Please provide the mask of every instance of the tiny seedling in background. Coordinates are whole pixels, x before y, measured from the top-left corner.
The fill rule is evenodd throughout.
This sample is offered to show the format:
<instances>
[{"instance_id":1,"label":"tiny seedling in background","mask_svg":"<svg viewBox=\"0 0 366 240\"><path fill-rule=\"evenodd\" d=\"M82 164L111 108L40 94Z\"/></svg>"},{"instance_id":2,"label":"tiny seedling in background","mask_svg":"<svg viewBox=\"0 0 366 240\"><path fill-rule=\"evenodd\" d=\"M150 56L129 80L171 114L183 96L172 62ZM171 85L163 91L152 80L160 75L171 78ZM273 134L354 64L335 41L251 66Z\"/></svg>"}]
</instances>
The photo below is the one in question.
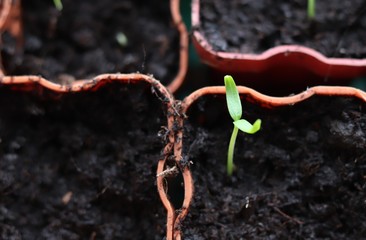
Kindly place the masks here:
<instances>
[{"instance_id":1,"label":"tiny seedling in background","mask_svg":"<svg viewBox=\"0 0 366 240\"><path fill-rule=\"evenodd\" d=\"M53 2L55 6L58 11L62 11L63 7L62 0L53 0Z\"/></svg>"},{"instance_id":2,"label":"tiny seedling in background","mask_svg":"<svg viewBox=\"0 0 366 240\"><path fill-rule=\"evenodd\" d=\"M257 119L253 125L246 120L245 119L241 119L242 115L242 107L239 95L234 79L231 76L227 75L224 78L226 93L226 98L228 110L230 115L234 122L233 121L234 126L229 145L228 149L227 166L227 172L230 177L233 172L234 165L233 160L235 144L237 136L239 130L249 134L253 134L260 130L261 124L261 120Z\"/></svg>"},{"instance_id":3,"label":"tiny seedling in background","mask_svg":"<svg viewBox=\"0 0 366 240\"><path fill-rule=\"evenodd\" d=\"M316 3L314 2L317 0L308 0L307 11L308 19L310 20L314 20L315 16L315 7Z\"/></svg>"},{"instance_id":4,"label":"tiny seedling in background","mask_svg":"<svg viewBox=\"0 0 366 240\"><path fill-rule=\"evenodd\" d=\"M123 47L127 46L128 42L128 39L126 35L122 32L117 32L116 37L115 35L116 40L121 47Z\"/></svg>"}]
</instances>

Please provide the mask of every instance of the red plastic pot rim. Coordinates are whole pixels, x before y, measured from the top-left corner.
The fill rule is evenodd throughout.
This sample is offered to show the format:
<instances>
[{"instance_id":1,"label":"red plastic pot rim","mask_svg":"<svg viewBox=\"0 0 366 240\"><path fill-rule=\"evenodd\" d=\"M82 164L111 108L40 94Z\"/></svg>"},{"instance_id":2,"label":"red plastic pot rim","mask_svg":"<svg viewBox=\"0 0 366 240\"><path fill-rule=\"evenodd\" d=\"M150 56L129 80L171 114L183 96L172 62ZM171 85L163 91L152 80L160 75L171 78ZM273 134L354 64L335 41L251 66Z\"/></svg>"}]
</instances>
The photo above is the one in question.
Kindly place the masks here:
<instances>
[{"instance_id":1,"label":"red plastic pot rim","mask_svg":"<svg viewBox=\"0 0 366 240\"><path fill-rule=\"evenodd\" d=\"M212 46L205 37L199 30L201 25L200 20L200 0L192 0L192 25L194 30L193 35L193 42L203 62L213 67L226 72L261 72L269 68L280 61L289 66L294 65L300 66L320 76L324 76L342 78L352 78L366 74L366 59L338 58L329 58L313 49L299 45L285 45L274 47L260 54L251 54L235 53L215 51Z\"/></svg>"}]
</instances>

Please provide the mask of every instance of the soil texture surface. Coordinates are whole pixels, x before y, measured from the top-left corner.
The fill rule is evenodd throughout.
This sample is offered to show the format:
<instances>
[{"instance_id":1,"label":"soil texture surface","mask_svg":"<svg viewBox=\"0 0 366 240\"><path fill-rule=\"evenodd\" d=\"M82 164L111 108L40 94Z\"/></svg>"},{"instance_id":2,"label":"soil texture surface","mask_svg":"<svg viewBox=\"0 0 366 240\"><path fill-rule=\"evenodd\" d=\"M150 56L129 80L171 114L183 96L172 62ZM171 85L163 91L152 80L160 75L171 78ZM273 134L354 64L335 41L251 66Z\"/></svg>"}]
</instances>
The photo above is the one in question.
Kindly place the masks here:
<instances>
[{"instance_id":1,"label":"soil texture surface","mask_svg":"<svg viewBox=\"0 0 366 240\"><path fill-rule=\"evenodd\" d=\"M316 12L314 20L309 20L307 14L307 1L299 0L284 0L280 1L264 0L249 1L245 0L232 1L218 0L200 0L201 30L215 50L229 52L252 53L261 53L275 46L291 44L297 44L313 48L328 57L366 58L366 50L364 40L366 36L366 2L362 0L340 1L316 1Z\"/></svg>"},{"instance_id":2,"label":"soil texture surface","mask_svg":"<svg viewBox=\"0 0 366 240\"><path fill-rule=\"evenodd\" d=\"M255 104L243 103L243 117L252 123L258 118L262 119L262 129L254 135L239 133L235 148L234 161L236 168L232 177L228 177L226 171L227 148L233 126L227 110L224 97L203 97L188 113L189 118L185 127L184 151L192 162L191 169L195 184L195 196L188 215L182 226L185 239L193 240L216 239L364 239L366 235L366 151L366 104L354 99L326 97L314 97L305 102L294 105L272 109L264 109Z\"/></svg>"},{"instance_id":3,"label":"soil texture surface","mask_svg":"<svg viewBox=\"0 0 366 240\"><path fill-rule=\"evenodd\" d=\"M68 93L57 95L44 89L27 93L12 91L2 85L0 94L0 239L23 240L45 239L50 240L109 239L162 239L166 231L166 213L158 195L156 184L156 168L164 145L158 133L166 124L165 107L151 91L149 84L126 85L111 83L95 92Z\"/></svg>"},{"instance_id":4,"label":"soil texture surface","mask_svg":"<svg viewBox=\"0 0 366 240\"><path fill-rule=\"evenodd\" d=\"M63 0L63 9L59 12L53 4L53 0L36 0L32 1L23 1L24 49L16 49L14 40L8 35L3 36L4 45L2 54L7 75L25 75L29 74L40 75L55 82L68 83L76 79L90 78L103 73L124 73L139 72L153 75L166 84L170 82L178 71L179 57L179 34L172 23L169 5L169 1L147 0L108 0L104 1L92 0L83 0L79 1Z\"/></svg>"}]
</instances>

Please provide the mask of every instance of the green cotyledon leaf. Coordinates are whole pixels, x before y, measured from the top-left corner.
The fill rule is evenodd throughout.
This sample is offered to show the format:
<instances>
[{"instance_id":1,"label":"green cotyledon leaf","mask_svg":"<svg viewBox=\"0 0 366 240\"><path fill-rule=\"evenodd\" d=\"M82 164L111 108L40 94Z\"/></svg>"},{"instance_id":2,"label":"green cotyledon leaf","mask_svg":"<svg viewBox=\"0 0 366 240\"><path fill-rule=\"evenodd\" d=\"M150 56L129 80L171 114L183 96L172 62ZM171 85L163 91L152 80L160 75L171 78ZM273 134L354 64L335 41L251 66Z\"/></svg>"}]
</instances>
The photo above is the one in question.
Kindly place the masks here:
<instances>
[{"instance_id":1,"label":"green cotyledon leaf","mask_svg":"<svg viewBox=\"0 0 366 240\"><path fill-rule=\"evenodd\" d=\"M234 121L236 121L240 119L242 115L242 107L240 99L236 85L234 80L230 75L226 75L224 78L226 93L226 98L228 110L230 115Z\"/></svg>"},{"instance_id":2,"label":"green cotyledon leaf","mask_svg":"<svg viewBox=\"0 0 366 240\"><path fill-rule=\"evenodd\" d=\"M253 134L260 130L261 126L261 120L259 119L257 119L253 125L248 122L248 121L244 119L239 119L241 120L234 121L234 125L239 129L244 132L249 134Z\"/></svg>"},{"instance_id":3,"label":"green cotyledon leaf","mask_svg":"<svg viewBox=\"0 0 366 240\"><path fill-rule=\"evenodd\" d=\"M62 0L53 0L55 6L57 10L62 11L63 7Z\"/></svg>"}]
</instances>

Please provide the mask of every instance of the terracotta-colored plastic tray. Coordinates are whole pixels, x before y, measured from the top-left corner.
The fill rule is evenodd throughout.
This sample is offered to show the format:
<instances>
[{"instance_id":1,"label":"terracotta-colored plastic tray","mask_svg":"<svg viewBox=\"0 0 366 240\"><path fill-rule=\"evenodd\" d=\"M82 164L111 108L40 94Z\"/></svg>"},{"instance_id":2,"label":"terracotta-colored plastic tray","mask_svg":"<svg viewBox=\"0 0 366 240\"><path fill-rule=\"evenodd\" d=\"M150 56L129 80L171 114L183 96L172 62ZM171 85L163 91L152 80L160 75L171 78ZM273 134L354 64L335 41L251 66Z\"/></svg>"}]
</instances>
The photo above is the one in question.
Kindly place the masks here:
<instances>
[{"instance_id":1,"label":"terracotta-colored plastic tray","mask_svg":"<svg viewBox=\"0 0 366 240\"><path fill-rule=\"evenodd\" d=\"M180 111L180 102L175 100L168 90L157 80L149 76L141 74L102 74L90 80L82 80L76 81L69 85L60 85L49 81L39 76L4 76L0 77L0 85L8 85L12 90L30 91L44 88L59 93L79 92L90 91L97 91L100 87L113 81L118 81L127 84L131 84L137 82L146 82L151 85L158 97L166 107L167 115L168 142L164 148L162 159L157 159L157 186L160 197L167 211L167 239L180 239L180 230L174 226L179 226L181 221L187 213L193 193L193 183L190 171L188 166L181 164L180 152L181 152L179 141L174 131L182 121L176 120L181 118ZM166 192L166 188L164 184L165 175L161 173L166 171L166 167L167 159L172 156L175 156L175 164L183 176L184 182L184 188L185 196L183 205L180 209L179 213L177 213Z\"/></svg>"},{"instance_id":2,"label":"terracotta-colored plastic tray","mask_svg":"<svg viewBox=\"0 0 366 240\"><path fill-rule=\"evenodd\" d=\"M20 21L21 17L21 5L20 0L3 0L0 5L0 36L3 32L7 31L17 39L17 48L20 49L20 48L23 43L23 39L22 22ZM0 59L0 75L4 75L4 71L1 56ZM2 43L2 39L0 38L0 46Z\"/></svg>"},{"instance_id":3,"label":"terracotta-colored plastic tray","mask_svg":"<svg viewBox=\"0 0 366 240\"><path fill-rule=\"evenodd\" d=\"M0 78L0 84L7 85L18 90L33 90L40 87L48 89L52 91L62 93L88 91L97 91L99 87L112 81L120 81L129 84L136 82L147 82L153 87L163 101L166 106L167 114L168 142L164 149L162 158L158 160L157 175L157 186L160 197L167 211L167 239L182 239L181 232L181 225L183 220L188 213L189 207L193 197L193 182L189 166L189 160L183 158L182 152L183 144L183 127L188 109L201 97L207 95L225 95L225 87L207 87L199 89L188 96L182 101L177 101L172 97L167 89L158 81L149 76L141 74L102 74L91 80L77 81L69 85L61 85L50 82L38 76L25 76L15 77L5 76ZM248 101L255 102L264 107L275 107L288 105L292 105L305 100L315 95L354 97L366 102L366 93L360 90L350 87L332 87L320 86L311 88L297 95L286 97L271 97L260 93L252 89L246 87L238 86L239 93ZM181 209L175 209L166 192L166 188L164 184L164 173L167 169L167 160L173 158L183 177L184 183L184 199Z\"/></svg>"},{"instance_id":4,"label":"terracotta-colored plastic tray","mask_svg":"<svg viewBox=\"0 0 366 240\"><path fill-rule=\"evenodd\" d=\"M51 82L41 77L29 75L27 76L0 76L0 85L8 86L15 91L32 91L46 89L58 93L71 93L90 91L96 91L102 86L114 81L118 81L127 84L132 84L138 82L148 82L162 101L166 106L167 116L168 142L164 148L162 158L157 160L157 186L159 195L167 212L166 240L181 239L179 226L186 215L193 196L193 181L188 165L181 163L181 139L179 139L180 134L176 134L176 129L182 129L180 124L184 123L180 119L184 117L181 113L181 102L175 100L168 90L157 80L147 75L135 73L137 74L105 74L99 75L92 79L88 80L82 80L76 81L69 85L62 85ZM167 159L174 155L174 159L183 177L184 183L184 199L182 207L177 212L173 205L170 201L164 183L165 175L161 173L167 170Z\"/></svg>"},{"instance_id":5,"label":"terracotta-colored plastic tray","mask_svg":"<svg viewBox=\"0 0 366 240\"><path fill-rule=\"evenodd\" d=\"M193 35L193 42L202 61L212 67L226 73L249 74L244 77L256 77L252 74L261 74L265 73L273 79L273 76L277 76L277 78L285 78L287 83L293 81L298 82L308 80L309 76L315 77L317 76L321 79L329 80L329 84L332 84L332 79L336 79L336 84L345 83L353 78L366 75L366 59L334 58L328 58L313 49L298 45L285 45L272 48L260 54L247 54L224 52L215 51L208 41L203 33L199 30L201 25L200 20L200 0L192 0L192 25L194 30ZM237 78L235 79L239 82L242 80ZM317 84L327 84L326 82L322 83Z\"/></svg>"},{"instance_id":6,"label":"terracotta-colored plastic tray","mask_svg":"<svg viewBox=\"0 0 366 240\"><path fill-rule=\"evenodd\" d=\"M188 66L188 54L189 42L188 33L185 25L182 19L180 12L180 0L170 0L170 5L172 17L174 23L176 27L180 34L180 50L179 65L179 69L177 75L167 87L169 91L173 93L177 91L177 90L182 84L185 78L187 72Z\"/></svg>"},{"instance_id":7,"label":"terracotta-colored plastic tray","mask_svg":"<svg viewBox=\"0 0 366 240\"><path fill-rule=\"evenodd\" d=\"M352 87L336 86L318 86L310 88L298 94L286 97L274 97L262 94L255 90L247 87L241 86L237 86L240 95L244 96L246 100L251 102L255 102L261 106L269 108L289 105L293 105L300 102L304 101L309 98L316 95L323 96L333 96L352 97L360 99L366 102L366 92ZM192 93L183 100L182 107L182 113L185 114L190 106L199 98L206 95L222 95L226 94L225 87L220 86L216 87L207 87L199 89Z\"/></svg>"},{"instance_id":8,"label":"terracotta-colored plastic tray","mask_svg":"<svg viewBox=\"0 0 366 240\"><path fill-rule=\"evenodd\" d=\"M22 25L20 20L21 14L20 0L3 0L1 4L0 5L0 28L1 32L8 31L13 35L21 38L22 34Z\"/></svg>"},{"instance_id":9,"label":"terracotta-colored plastic tray","mask_svg":"<svg viewBox=\"0 0 366 240\"><path fill-rule=\"evenodd\" d=\"M350 97L358 99L366 103L366 92L351 87L329 86L319 86L310 88L298 94L287 97L273 97L262 94L248 87L238 86L238 91L242 98L246 101L254 102L264 108L272 108L291 105L307 100L314 96L329 96ZM213 87L205 87L197 90L188 96L182 101L179 122L179 126L184 126L185 122L189 120L188 110L192 106L196 104L198 99L207 95L226 95L225 87L221 86ZM178 149L174 153L177 159L182 158L182 152L181 150L184 144L183 139L184 133L182 128L176 133L176 139L180 139L180 141L176 140L175 149ZM175 228L179 229L181 221L176 221ZM180 231L174 231L180 237L175 239L181 239ZM192 196L187 196L187 201L191 201Z\"/></svg>"},{"instance_id":10,"label":"terracotta-colored plastic tray","mask_svg":"<svg viewBox=\"0 0 366 240\"><path fill-rule=\"evenodd\" d=\"M26 91L38 88L45 88L55 92L64 93L68 92L95 91L101 86L111 81L119 81L127 83L131 83L141 81L147 82L163 97L163 101L166 105L167 113L168 142L164 150L164 157L157 161L158 165L157 170L157 186L160 197L167 211L167 239L179 239L180 233L179 229L175 228L188 212L188 208L193 194L193 183L190 172L188 167L180 164L180 158L175 158L176 161L184 180L185 198L181 210L178 214L169 199L164 184L164 174L162 174L167 168L166 163L169 156L177 156L180 150L175 147L177 140L176 141L175 130L177 122L176 118L180 118L179 111L179 102L176 103L170 92L174 92L180 87L184 80L187 71L188 61L188 34L185 26L180 14L180 0L170 0L170 8L172 16L172 21L179 32L180 36L179 59L179 69L175 77L166 88L157 80L150 76L142 74L102 74L90 79L77 80L68 85L60 85L47 80L39 76L7 76L0 61L0 84L4 85L8 85L13 89ZM20 0L4 0L0 5L0 33L7 31L17 39L19 46L23 43L23 37L21 15L21 4Z\"/></svg>"},{"instance_id":11,"label":"terracotta-colored plastic tray","mask_svg":"<svg viewBox=\"0 0 366 240\"><path fill-rule=\"evenodd\" d=\"M179 68L175 78L171 81L167 87L170 92L175 92L182 84L184 80L187 70L188 64L188 34L180 13L180 0L170 0L170 9L172 17L172 21L176 29L178 30L180 38L179 49ZM22 45L23 41L23 30L21 16L21 4L20 0L4 0L0 6L0 33L7 31L9 31L17 40L18 47ZM0 72L1 75L7 75L3 68L1 63Z\"/></svg>"},{"instance_id":12,"label":"terracotta-colored plastic tray","mask_svg":"<svg viewBox=\"0 0 366 240\"><path fill-rule=\"evenodd\" d=\"M296 104L309 99L314 96L330 96L349 97L359 99L366 103L366 92L350 87L328 86L319 86L310 88L298 94L287 97L273 97L262 94L248 87L238 86L238 90L242 98L246 101L254 102L264 108L272 108ZM181 104L181 111L180 126L184 125L185 121L189 121L188 111L190 107L196 104L198 99L204 96L211 95L226 95L225 87L221 86L213 87L206 87L199 89L192 93L183 100ZM177 133L176 139L181 139L181 141L177 142L175 146L178 150L183 148L181 147L185 144L182 140L184 135L183 128ZM175 152L177 158L181 158L181 151Z\"/></svg>"}]
</instances>

